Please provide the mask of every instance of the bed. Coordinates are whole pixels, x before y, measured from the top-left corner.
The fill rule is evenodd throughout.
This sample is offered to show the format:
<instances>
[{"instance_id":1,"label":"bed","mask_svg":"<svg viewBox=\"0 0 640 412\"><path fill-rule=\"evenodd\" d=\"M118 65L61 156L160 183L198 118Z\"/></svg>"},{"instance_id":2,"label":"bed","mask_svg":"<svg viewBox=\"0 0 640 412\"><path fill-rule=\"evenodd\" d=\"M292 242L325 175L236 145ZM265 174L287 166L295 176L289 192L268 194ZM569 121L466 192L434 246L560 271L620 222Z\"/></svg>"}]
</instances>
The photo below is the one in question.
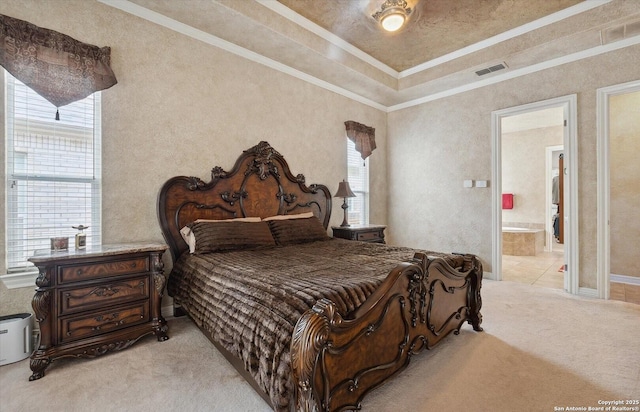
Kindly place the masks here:
<instances>
[{"instance_id":1,"label":"bed","mask_svg":"<svg viewBox=\"0 0 640 412\"><path fill-rule=\"evenodd\" d=\"M414 355L435 345L452 332L456 335L466 322L481 332L481 299L482 265L476 256L468 254L438 253L388 245L359 242L330 238L326 231L331 213L331 195L326 186L314 184L307 186L303 175L294 176L282 155L264 141L240 154L230 172L214 166L208 184L196 177L179 176L169 179L161 188L158 199L159 221L174 260L167 287L177 313L186 313L200 329L276 411L330 411L359 409L366 394L405 368Z\"/></svg>"}]
</instances>

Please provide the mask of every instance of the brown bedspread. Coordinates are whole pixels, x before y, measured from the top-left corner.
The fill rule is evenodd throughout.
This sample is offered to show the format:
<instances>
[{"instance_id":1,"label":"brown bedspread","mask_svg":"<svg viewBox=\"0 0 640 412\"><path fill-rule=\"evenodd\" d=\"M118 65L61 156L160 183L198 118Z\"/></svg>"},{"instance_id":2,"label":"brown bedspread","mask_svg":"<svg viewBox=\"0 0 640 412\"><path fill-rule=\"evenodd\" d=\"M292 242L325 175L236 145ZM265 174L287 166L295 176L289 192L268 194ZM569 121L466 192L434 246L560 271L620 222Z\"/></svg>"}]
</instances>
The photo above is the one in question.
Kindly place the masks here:
<instances>
[{"instance_id":1,"label":"brown bedspread","mask_svg":"<svg viewBox=\"0 0 640 412\"><path fill-rule=\"evenodd\" d=\"M168 291L200 327L230 352L242 360L246 369L270 398L275 410L288 411L293 388L290 370L289 348L294 326L302 314L322 298L328 298L336 304L339 311L344 317L364 302L397 264L411 259L416 250L406 248L333 239L299 245L257 250L193 255L184 255L176 262L168 282ZM462 256L426 252L430 255L443 256L453 268L462 265Z\"/></svg>"}]
</instances>

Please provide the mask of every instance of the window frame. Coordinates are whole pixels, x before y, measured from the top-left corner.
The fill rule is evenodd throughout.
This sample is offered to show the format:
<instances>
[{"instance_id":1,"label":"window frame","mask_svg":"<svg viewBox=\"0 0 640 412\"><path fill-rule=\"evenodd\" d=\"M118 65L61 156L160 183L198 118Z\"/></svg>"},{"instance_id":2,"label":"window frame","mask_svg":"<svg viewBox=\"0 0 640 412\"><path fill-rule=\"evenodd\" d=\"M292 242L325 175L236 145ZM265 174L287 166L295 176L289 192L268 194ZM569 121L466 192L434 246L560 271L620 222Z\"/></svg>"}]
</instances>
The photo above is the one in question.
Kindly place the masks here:
<instances>
[{"instance_id":1,"label":"window frame","mask_svg":"<svg viewBox=\"0 0 640 412\"><path fill-rule=\"evenodd\" d=\"M53 140L53 144L75 139L84 139L88 148L83 153L93 153L87 159L92 176L75 176L68 172L49 173L22 171L15 167L21 158L14 153L15 138L14 131L19 128L15 111L17 99L15 87L25 87L3 69L4 111L5 124L3 140L5 148L4 193L4 234L5 246L3 250L1 274L0 278L8 289L33 286L38 272L37 267L27 264L23 266L11 264L21 259L10 259L10 244L21 238L14 231L22 229L9 220L17 210L20 193L15 191L11 184L41 182L83 184L89 186L82 196L83 201L88 199L89 203L87 207L90 211L90 222L77 222L92 226L91 237L87 244L101 245L102 225L102 216L101 193L102 189L101 128L101 95L99 91L91 95L93 102L93 126L75 126L53 120L49 121L30 118L24 122L32 133L41 135L45 139ZM17 248L31 252L43 249L40 245L29 246L27 238L23 238L23 244ZM69 250L74 248L72 235L70 235ZM51 104L52 114L57 109ZM85 113L87 108L91 110L91 106L84 106ZM35 200L30 192L30 200ZM73 103L65 107L72 108ZM64 116L64 109L60 115Z\"/></svg>"},{"instance_id":2,"label":"window frame","mask_svg":"<svg viewBox=\"0 0 640 412\"><path fill-rule=\"evenodd\" d=\"M349 225L368 225L370 212L369 204L370 194L370 172L368 159L363 160L359 152L355 151L355 143L347 138L347 180L350 184L350 188L357 197L351 198L347 198L347 203L349 207L347 210Z\"/></svg>"}]
</instances>

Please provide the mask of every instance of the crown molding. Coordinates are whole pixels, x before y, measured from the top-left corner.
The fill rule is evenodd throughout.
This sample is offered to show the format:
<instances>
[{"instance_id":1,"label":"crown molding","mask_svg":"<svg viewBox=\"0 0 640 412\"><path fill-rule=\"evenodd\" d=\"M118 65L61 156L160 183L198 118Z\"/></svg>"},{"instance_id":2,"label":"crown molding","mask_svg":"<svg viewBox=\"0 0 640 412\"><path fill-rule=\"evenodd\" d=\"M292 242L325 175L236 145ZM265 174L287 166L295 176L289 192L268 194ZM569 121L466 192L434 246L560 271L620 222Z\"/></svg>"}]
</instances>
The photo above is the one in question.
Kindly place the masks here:
<instances>
[{"instance_id":1,"label":"crown molding","mask_svg":"<svg viewBox=\"0 0 640 412\"><path fill-rule=\"evenodd\" d=\"M429 94L394 105L385 105L340 86L316 77L255 52L136 4L128 0L97 0L102 3L226 51L246 59L268 67L345 97L387 113L407 108L473 90L547 69L624 48L640 44L640 35L608 44L595 47L496 75L444 91ZM437 59L399 73L385 65L358 49L287 8L275 0L255 0L255 1L312 31L326 40L377 67L387 67L383 72L399 77L405 77L426 69L428 64L432 67L445 62ZM458 51L467 54L530 31L608 3L613 0L589 0L531 23ZM462 56L452 53L440 59L452 59ZM409 71L415 69L415 73Z\"/></svg>"},{"instance_id":2,"label":"crown molding","mask_svg":"<svg viewBox=\"0 0 640 412\"><path fill-rule=\"evenodd\" d=\"M453 88L399 104L387 107L387 112L391 112L422 104L428 102L451 96L494 84L558 66L599 55L624 48L640 44L640 35L616 42L591 48L518 69L499 74L487 79L480 80L476 82Z\"/></svg>"},{"instance_id":3,"label":"crown molding","mask_svg":"<svg viewBox=\"0 0 640 412\"><path fill-rule=\"evenodd\" d=\"M418 65L400 72L398 78L403 78L437 66L450 61L495 45L499 43L519 36L565 19L611 2L613 0L591 0L580 3L534 21L468 46L424 63Z\"/></svg>"},{"instance_id":4,"label":"crown molding","mask_svg":"<svg viewBox=\"0 0 640 412\"><path fill-rule=\"evenodd\" d=\"M317 86L336 93L353 100L386 112L386 106L331 83L310 75L299 70L232 43L214 35L195 28L133 3L127 0L97 0L100 2L146 20L195 39L219 48L236 55L292 76Z\"/></svg>"},{"instance_id":5,"label":"crown molding","mask_svg":"<svg viewBox=\"0 0 640 412\"><path fill-rule=\"evenodd\" d=\"M297 24L303 28L319 36L328 42L338 47L365 62L398 80L400 73L392 68L376 59L368 54L325 29L295 12L276 0L254 0L258 3L264 6Z\"/></svg>"}]
</instances>

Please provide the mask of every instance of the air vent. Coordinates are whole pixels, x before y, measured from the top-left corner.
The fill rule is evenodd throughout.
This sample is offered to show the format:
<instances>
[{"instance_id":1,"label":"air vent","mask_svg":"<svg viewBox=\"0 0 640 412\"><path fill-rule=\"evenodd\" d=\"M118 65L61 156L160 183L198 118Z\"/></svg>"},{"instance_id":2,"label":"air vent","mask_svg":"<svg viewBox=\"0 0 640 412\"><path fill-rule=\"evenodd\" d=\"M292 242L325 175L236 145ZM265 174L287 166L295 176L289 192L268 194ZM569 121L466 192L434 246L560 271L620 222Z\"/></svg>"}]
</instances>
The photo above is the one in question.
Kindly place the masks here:
<instances>
[{"instance_id":1,"label":"air vent","mask_svg":"<svg viewBox=\"0 0 640 412\"><path fill-rule=\"evenodd\" d=\"M640 20L631 22L618 26L605 29L601 31L602 45L611 43L638 35L640 35Z\"/></svg>"},{"instance_id":2,"label":"air vent","mask_svg":"<svg viewBox=\"0 0 640 412\"><path fill-rule=\"evenodd\" d=\"M501 63L490 67L479 70L475 72L478 76L482 76L496 71L502 70L508 67L505 63Z\"/></svg>"}]
</instances>

